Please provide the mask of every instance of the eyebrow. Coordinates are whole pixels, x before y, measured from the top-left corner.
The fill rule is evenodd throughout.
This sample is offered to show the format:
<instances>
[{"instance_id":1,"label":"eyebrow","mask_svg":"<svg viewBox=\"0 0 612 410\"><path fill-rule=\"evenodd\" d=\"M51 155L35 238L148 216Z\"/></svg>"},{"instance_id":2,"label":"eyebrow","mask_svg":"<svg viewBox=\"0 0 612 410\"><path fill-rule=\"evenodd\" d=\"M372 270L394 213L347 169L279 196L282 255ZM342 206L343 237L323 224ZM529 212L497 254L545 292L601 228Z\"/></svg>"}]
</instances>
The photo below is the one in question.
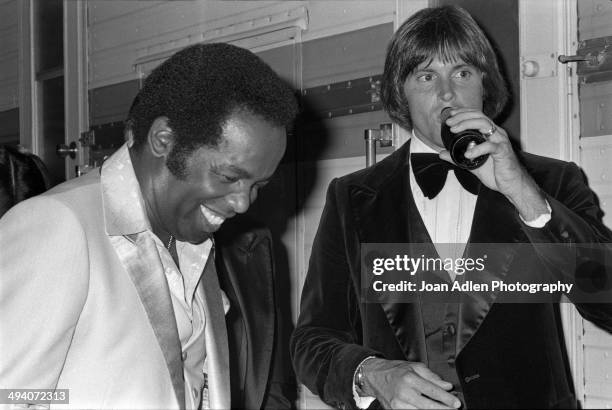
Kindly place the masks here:
<instances>
[{"instance_id":1,"label":"eyebrow","mask_svg":"<svg viewBox=\"0 0 612 410\"><path fill-rule=\"evenodd\" d=\"M467 68L471 68L476 69L476 67L470 64L466 63L461 63L463 64L458 64L454 66L453 65L453 69Z\"/></svg>"},{"instance_id":2,"label":"eyebrow","mask_svg":"<svg viewBox=\"0 0 612 410\"><path fill-rule=\"evenodd\" d=\"M473 65L466 63L463 62L452 66L452 70L456 70L462 68L472 68L476 69ZM432 68L430 68L431 64L430 64L425 67L421 68L416 68L414 71L415 73L424 71L425 72L429 72L436 71Z\"/></svg>"}]
</instances>

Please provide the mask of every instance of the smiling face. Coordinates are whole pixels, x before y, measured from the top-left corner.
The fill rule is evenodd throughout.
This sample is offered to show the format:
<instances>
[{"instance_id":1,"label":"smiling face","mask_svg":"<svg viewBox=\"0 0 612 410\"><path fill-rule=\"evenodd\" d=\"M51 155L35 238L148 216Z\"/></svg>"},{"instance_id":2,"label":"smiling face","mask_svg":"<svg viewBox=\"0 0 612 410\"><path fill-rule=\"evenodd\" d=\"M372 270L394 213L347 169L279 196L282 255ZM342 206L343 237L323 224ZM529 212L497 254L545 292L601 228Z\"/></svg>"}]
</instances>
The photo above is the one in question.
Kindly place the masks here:
<instances>
[{"instance_id":1,"label":"smiling face","mask_svg":"<svg viewBox=\"0 0 612 410\"><path fill-rule=\"evenodd\" d=\"M204 241L217 231L225 220L246 211L257 196L258 190L267 183L276 169L285 151L286 143L286 135L284 127L278 127L250 113L238 112L230 116L222 128L222 138L216 147L202 146L193 151L186 160L186 175L184 179L180 179L173 175L165 165L158 178L153 178L151 185L151 200L147 201L148 214L154 229L171 233L179 240L196 244Z\"/></svg>"},{"instance_id":2,"label":"smiling face","mask_svg":"<svg viewBox=\"0 0 612 410\"><path fill-rule=\"evenodd\" d=\"M444 149L440 134L441 127L440 114L443 108L447 107L460 108L471 108L482 110L483 96L482 73L472 65L467 64L460 60L445 62L436 57L430 61L423 62L407 77L404 86L404 91L408 104L410 116L414 132L421 140L432 148L437 150Z\"/></svg>"}]
</instances>

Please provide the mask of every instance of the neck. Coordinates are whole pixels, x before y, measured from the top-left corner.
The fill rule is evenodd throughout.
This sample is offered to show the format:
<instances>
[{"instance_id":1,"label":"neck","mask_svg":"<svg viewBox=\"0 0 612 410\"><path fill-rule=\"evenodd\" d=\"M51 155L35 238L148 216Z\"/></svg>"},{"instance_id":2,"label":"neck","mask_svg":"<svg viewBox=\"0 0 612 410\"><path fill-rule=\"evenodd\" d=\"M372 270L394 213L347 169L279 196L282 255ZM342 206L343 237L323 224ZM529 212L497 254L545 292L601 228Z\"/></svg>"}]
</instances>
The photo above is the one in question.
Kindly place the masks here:
<instances>
[{"instance_id":1,"label":"neck","mask_svg":"<svg viewBox=\"0 0 612 410\"><path fill-rule=\"evenodd\" d=\"M413 142L411 146L411 152L428 152L427 148L428 148L436 153L438 153L445 149L433 143L427 139L420 136L413 130L412 135ZM417 146L422 149L415 150Z\"/></svg>"}]
</instances>

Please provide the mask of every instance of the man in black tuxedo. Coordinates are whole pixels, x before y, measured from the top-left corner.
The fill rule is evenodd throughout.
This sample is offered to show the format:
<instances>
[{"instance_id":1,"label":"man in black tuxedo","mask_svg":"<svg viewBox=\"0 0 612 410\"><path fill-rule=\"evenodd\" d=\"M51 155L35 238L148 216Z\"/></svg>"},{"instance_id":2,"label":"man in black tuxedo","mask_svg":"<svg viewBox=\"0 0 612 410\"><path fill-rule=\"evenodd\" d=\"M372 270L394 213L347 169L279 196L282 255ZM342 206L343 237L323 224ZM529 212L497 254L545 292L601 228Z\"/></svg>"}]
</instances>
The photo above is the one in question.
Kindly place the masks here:
<instances>
[{"instance_id":1,"label":"man in black tuxedo","mask_svg":"<svg viewBox=\"0 0 612 410\"><path fill-rule=\"evenodd\" d=\"M608 274L610 231L601 223L602 212L576 164L513 151L507 133L492 121L505 106L508 94L489 41L468 13L458 7L424 9L407 20L395 33L388 48L382 83L382 101L392 119L412 134L411 140L376 166L336 179L331 183L312 253L302 296L301 312L291 345L294 365L299 379L326 402L338 408L367 408L374 400L384 408L576 408L556 307L560 292L543 301L538 294L528 303L503 303L517 301L511 293L499 291L464 293L453 299L427 301L423 293L408 302L388 293L372 301L362 291L369 286L361 272L366 268L360 254L362 244L406 243L410 256L432 256L447 260L475 256L476 244L492 247L482 278L491 286L492 281L546 283L562 282L576 287L568 295L585 318L612 332L612 304L595 302L579 292L581 276ZM453 162L440 137L443 123L455 134L474 129L486 137L485 142L470 145L464 156L471 161L487 155L485 164L471 171L460 169L445 173ZM421 272L418 277L447 285L470 278L447 268L436 272ZM440 115L445 108L450 109L448 117Z\"/></svg>"}]
</instances>

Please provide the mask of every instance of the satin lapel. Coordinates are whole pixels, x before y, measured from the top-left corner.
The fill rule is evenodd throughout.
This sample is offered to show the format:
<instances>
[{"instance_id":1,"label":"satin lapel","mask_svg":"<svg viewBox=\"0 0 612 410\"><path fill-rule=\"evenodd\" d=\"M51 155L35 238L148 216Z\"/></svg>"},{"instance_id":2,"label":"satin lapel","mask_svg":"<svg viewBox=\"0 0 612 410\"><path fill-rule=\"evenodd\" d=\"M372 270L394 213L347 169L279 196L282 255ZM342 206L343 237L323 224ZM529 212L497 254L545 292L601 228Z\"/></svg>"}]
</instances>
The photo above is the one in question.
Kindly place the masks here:
<instances>
[{"instance_id":1,"label":"satin lapel","mask_svg":"<svg viewBox=\"0 0 612 410\"><path fill-rule=\"evenodd\" d=\"M230 408L230 386L228 341L226 325L220 287L214 261L215 251L214 246L206 263L202 279L202 287L204 295L204 308L207 321L205 334L207 358L207 367L209 394L209 408L214 409L223 409Z\"/></svg>"},{"instance_id":2,"label":"satin lapel","mask_svg":"<svg viewBox=\"0 0 612 410\"><path fill-rule=\"evenodd\" d=\"M499 193L483 187L477 199L469 241L464 252L464 258L479 258L486 254L485 269L480 273L471 272L469 276L461 279L490 284L496 280L502 280L508 275L519 246L526 241L522 228L515 209L504 196ZM479 328L498 296L498 292L473 292L462 294L458 318L458 333L456 349L459 354ZM515 246L506 246L511 243Z\"/></svg>"},{"instance_id":3,"label":"satin lapel","mask_svg":"<svg viewBox=\"0 0 612 410\"><path fill-rule=\"evenodd\" d=\"M180 341L167 282L163 271L163 267L153 239L146 233L128 235L129 241L120 236L114 236L110 238L118 256L128 273L137 291L142 304L145 310L166 362L180 410L185 408L184 380Z\"/></svg>"},{"instance_id":4,"label":"satin lapel","mask_svg":"<svg viewBox=\"0 0 612 410\"><path fill-rule=\"evenodd\" d=\"M406 160L409 151L407 146L394 154L400 163L384 182L384 186L373 189L367 186L351 186L349 194L360 243L414 243L408 232L409 222L408 217L414 214L414 202L410 200L406 190L408 186L408 170ZM419 305L415 303L410 304L393 302L390 297L387 302L380 302L381 306L407 359L412 360L426 358L423 328Z\"/></svg>"}]
</instances>

